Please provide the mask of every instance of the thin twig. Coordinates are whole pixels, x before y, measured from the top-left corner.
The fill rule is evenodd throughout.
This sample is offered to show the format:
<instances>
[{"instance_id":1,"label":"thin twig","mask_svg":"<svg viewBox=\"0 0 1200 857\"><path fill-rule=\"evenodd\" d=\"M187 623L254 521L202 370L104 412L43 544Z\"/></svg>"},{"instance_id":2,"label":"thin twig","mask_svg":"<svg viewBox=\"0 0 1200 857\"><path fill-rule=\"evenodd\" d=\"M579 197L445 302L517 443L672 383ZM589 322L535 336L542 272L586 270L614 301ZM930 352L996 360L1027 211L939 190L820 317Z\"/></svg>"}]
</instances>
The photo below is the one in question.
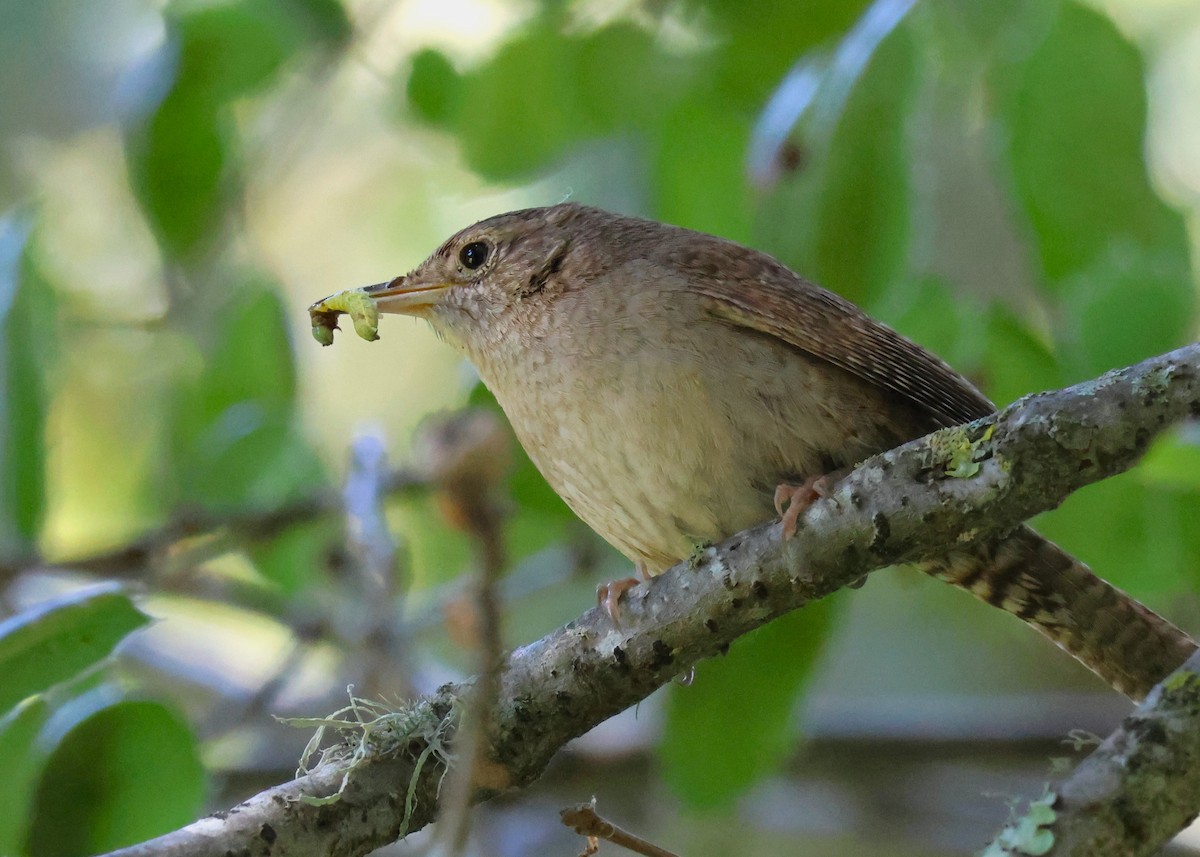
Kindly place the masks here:
<instances>
[{"instance_id":1,"label":"thin twig","mask_svg":"<svg viewBox=\"0 0 1200 857\"><path fill-rule=\"evenodd\" d=\"M561 810L560 815L563 824L579 834L589 838L588 850L584 854L594 854L596 850L592 840L604 839L629 850L647 857L679 857L675 853L662 848L615 825L598 814L595 809L596 803L594 796L592 801Z\"/></svg>"},{"instance_id":2,"label":"thin twig","mask_svg":"<svg viewBox=\"0 0 1200 857\"><path fill-rule=\"evenodd\" d=\"M221 512L201 509L181 510L168 522L119 547L89 555L48 563L32 557L0 560L0 586L25 571L59 568L116 578L144 578L147 568L188 540L225 533L243 542L263 541L276 536L297 525L337 513L342 509L341 492L324 486L306 496L272 509L256 509ZM389 474L385 490L389 496L410 495L425 490L425 480L412 471L401 469Z\"/></svg>"},{"instance_id":3,"label":"thin twig","mask_svg":"<svg viewBox=\"0 0 1200 857\"><path fill-rule=\"evenodd\" d=\"M479 651L477 678L464 707L464 725L456 739L456 757L459 762L450 779L439 824L439 844L444 854L457 855L464 853L470 830L470 810L476 789L487 780L488 746L492 710L497 699L502 658L501 616L497 587L507 563L502 532L506 509L497 495L512 461L509 436L493 412L473 408L426 424L419 432L414 444L417 456L425 459L430 483L435 487L435 500L448 520L471 536L479 553L479 569L475 579L475 635Z\"/></svg>"}]
</instances>

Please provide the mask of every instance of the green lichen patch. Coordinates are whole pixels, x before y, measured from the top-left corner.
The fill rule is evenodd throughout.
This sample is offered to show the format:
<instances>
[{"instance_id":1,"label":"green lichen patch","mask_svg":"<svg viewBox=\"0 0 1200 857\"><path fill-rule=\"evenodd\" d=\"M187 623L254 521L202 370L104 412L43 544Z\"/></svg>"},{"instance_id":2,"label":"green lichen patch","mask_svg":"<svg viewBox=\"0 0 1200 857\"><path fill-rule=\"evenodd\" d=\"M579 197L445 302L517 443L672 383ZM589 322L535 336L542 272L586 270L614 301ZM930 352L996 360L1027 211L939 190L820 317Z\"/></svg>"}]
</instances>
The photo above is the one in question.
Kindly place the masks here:
<instances>
[{"instance_id":1,"label":"green lichen patch","mask_svg":"<svg viewBox=\"0 0 1200 857\"><path fill-rule=\"evenodd\" d=\"M986 456L986 446L995 432L995 424L989 424L976 438L972 439L969 427L957 427L940 431L934 434L929 440L929 467L943 467L945 475L954 478L971 478L980 471L980 463Z\"/></svg>"},{"instance_id":2,"label":"green lichen patch","mask_svg":"<svg viewBox=\"0 0 1200 857\"><path fill-rule=\"evenodd\" d=\"M1032 802L1024 816L1009 823L986 849L980 853L980 857L1040 857L1049 853L1056 839L1051 828L1058 815L1053 808L1058 796L1047 788L1040 798Z\"/></svg>"}]
</instances>

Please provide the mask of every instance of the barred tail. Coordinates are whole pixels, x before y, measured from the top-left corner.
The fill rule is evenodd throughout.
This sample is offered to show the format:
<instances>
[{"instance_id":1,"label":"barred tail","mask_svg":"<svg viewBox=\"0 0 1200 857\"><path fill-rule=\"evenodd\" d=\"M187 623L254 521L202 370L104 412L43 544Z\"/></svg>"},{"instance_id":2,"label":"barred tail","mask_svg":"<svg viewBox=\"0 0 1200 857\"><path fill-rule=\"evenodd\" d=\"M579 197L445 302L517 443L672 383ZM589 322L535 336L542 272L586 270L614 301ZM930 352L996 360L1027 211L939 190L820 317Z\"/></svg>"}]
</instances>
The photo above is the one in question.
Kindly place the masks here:
<instances>
[{"instance_id":1,"label":"barred tail","mask_svg":"<svg viewBox=\"0 0 1200 857\"><path fill-rule=\"evenodd\" d=\"M966 590L982 600L1022 619L1060 646L1120 692L1139 702L1154 686L1195 652L1198 645L1187 634L1094 574L1088 567L1025 526L1002 540L920 564L925 572Z\"/></svg>"}]
</instances>

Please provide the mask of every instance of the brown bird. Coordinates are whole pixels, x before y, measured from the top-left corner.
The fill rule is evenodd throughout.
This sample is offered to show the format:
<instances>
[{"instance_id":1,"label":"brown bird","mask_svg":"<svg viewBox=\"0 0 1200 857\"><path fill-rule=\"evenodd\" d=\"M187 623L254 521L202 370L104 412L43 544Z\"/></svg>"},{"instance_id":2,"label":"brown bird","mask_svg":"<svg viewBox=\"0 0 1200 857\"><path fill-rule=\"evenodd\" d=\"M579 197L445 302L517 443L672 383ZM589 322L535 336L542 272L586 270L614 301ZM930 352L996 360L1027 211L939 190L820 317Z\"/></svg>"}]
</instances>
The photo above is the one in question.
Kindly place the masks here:
<instances>
[{"instance_id":1,"label":"brown bird","mask_svg":"<svg viewBox=\"0 0 1200 857\"><path fill-rule=\"evenodd\" d=\"M572 203L497 215L458 232L408 275L368 289L379 311L420 316L472 362L501 405L535 465L578 516L647 573L659 573L707 544L767 520L789 498L785 529L820 487L819 477L848 469L867 457L937 429L988 415L994 407L974 386L933 355L761 252L705 234ZM1003 539L921 564L921 568L1028 622L1125 694L1138 699L1197 648L1189 636L1093 574L1086 566L1024 526Z\"/></svg>"}]
</instances>

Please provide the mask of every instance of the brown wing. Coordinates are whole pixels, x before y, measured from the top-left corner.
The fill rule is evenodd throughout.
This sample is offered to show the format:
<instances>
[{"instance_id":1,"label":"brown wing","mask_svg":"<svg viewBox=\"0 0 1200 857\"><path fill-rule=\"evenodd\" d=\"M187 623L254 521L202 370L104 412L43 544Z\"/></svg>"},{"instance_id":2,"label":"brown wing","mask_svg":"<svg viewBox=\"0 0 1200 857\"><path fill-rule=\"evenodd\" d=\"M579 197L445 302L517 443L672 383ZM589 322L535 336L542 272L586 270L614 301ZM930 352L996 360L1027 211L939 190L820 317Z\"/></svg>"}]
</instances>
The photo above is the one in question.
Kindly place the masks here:
<instances>
[{"instance_id":1,"label":"brown wing","mask_svg":"<svg viewBox=\"0 0 1200 857\"><path fill-rule=\"evenodd\" d=\"M728 241L693 241L672 253L672 261L688 274L690 287L702 294L710 312L720 321L764 333L839 367L894 394L928 417L931 427L954 425L992 413L994 406L981 392L939 358L870 317L846 300L804 280L768 256Z\"/></svg>"}]
</instances>

